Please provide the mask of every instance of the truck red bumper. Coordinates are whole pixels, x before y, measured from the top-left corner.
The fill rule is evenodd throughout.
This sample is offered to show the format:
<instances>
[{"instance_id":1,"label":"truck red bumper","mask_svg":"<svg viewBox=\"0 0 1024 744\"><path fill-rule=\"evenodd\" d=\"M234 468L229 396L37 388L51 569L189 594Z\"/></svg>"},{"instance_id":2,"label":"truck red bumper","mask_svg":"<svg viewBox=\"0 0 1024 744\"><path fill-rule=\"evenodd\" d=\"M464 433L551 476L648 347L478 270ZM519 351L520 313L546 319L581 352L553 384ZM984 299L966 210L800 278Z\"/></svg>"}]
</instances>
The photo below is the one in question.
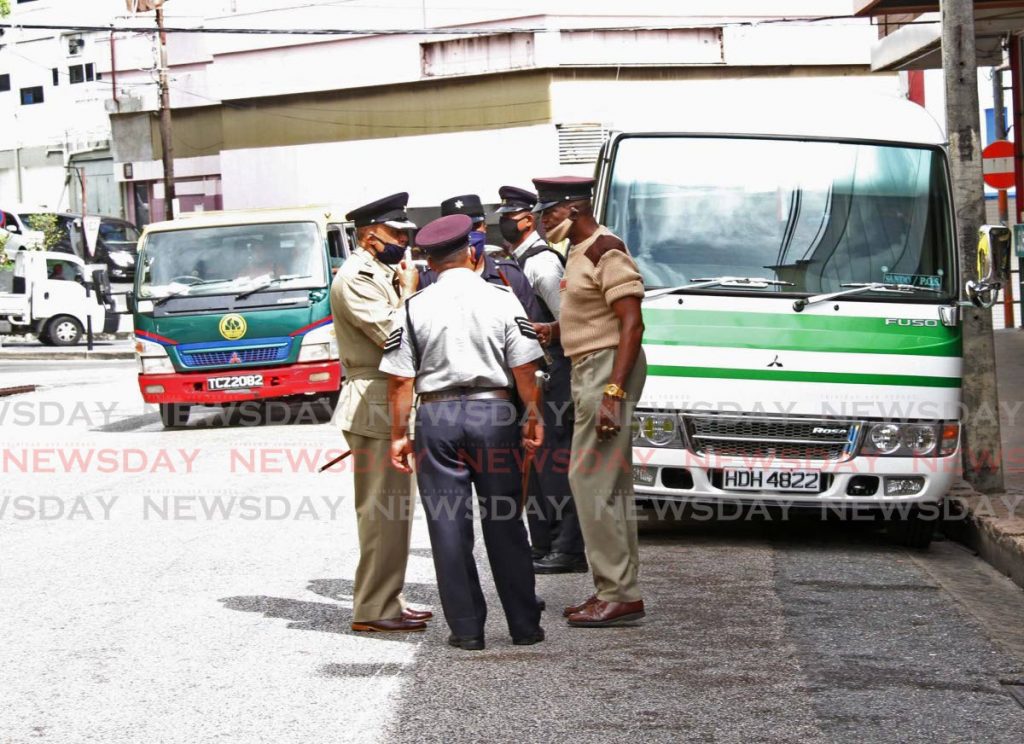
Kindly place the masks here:
<instances>
[{"instance_id":1,"label":"truck red bumper","mask_svg":"<svg viewBox=\"0 0 1024 744\"><path fill-rule=\"evenodd\" d=\"M148 403L185 403L210 404L285 397L294 395L332 393L340 388L341 367L338 361L324 362L296 364L280 367L215 370L199 373L187 373L139 375L139 385L144 400ZM208 380L214 378L258 374L263 376L263 386L240 390L208 390Z\"/></svg>"}]
</instances>

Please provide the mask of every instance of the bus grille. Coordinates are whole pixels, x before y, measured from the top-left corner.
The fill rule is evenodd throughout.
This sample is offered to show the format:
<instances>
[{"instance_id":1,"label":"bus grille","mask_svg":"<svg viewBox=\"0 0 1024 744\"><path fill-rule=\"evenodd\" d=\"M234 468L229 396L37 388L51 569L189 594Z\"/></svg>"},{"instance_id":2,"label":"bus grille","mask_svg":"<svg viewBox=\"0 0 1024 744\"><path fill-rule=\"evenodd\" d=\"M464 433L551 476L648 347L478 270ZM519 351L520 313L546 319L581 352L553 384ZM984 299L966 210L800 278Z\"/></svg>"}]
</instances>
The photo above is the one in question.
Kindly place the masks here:
<instances>
[{"instance_id":1,"label":"bus grille","mask_svg":"<svg viewBox=\"0 0 1024 744\"><path fill-rule=\"evenodd\" d=\"M685 415L684 419L689 442L695 453L707 456L722 456L836 461L851 457L857 442L860 427L858 422L817 419L783 418L721 414L717 415Z\"/></svg>"},{"instance_id":2,"label":"bus grille","mask_svg":"<svg viewBox=\"0 0 1024 744\"><path fill-rule=\"evenodd\" d=\"M188 352L180 351L179 354L183 364L189 367L204 367L225 366L276 362L286 360L289 354L289 348L287 344L238 350L230 349L214 349Z\"/></svg>"}]
</instances>

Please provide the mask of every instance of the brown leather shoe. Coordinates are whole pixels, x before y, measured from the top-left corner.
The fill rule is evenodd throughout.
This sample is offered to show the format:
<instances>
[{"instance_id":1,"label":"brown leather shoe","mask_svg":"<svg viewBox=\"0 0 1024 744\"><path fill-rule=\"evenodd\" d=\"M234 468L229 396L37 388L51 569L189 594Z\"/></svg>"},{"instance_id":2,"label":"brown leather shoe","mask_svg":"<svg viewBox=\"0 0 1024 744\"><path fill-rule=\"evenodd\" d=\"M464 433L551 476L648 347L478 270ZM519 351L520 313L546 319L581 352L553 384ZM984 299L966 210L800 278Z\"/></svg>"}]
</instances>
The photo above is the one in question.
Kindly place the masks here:
<instances>
[{"instance_id":1,"label":"brown leather shoe","mask_svg":"<svg viewBox=\"0 0 1024 744\"><path fill-rule=\"evenodd\" d=\"M421 621L413 621L400 618L395 618L366 622L352 622L351 627L352 631L359 632L381 632L385 633L394 632L413 632L424 631L427 627L426 623Z\"/></svg>"},{"instance_id":2,"label":"brown leather shoe","mask_svg":"<svg viewBox=\"0 0 1024 744\"><path fill-rule=\"evenodd\" d=\"M584 602L577 605L564 608L563 613L563 617L568 617L581 611L598 601L596 594L589 596Z\"/></svg>"},{"instance_id":3,"label":"brown leather shoe","mask_svg":"<svg viewBox=\"0 0 1024 744\"><path fill-rule=\"evenodd\" d=\"M609 602L601 600L597 600L580 611L568 616L568 625L575 627L605 627L628 623L641 619L645 616L644 605L642 600L631 602Z\"/></svg>"},{"instance_id":4,"label":"brown leather shoe","mask_svg":"<svg viewBox=\"0 0 1024 744\"><path fill-rule=\"evenodd\" d=\"M434 616L433 612L426 610L416 610L411 608L407 608L402 611L401 616L403 620L424 622L433 618Z\"/></svg>"}]
</instances>

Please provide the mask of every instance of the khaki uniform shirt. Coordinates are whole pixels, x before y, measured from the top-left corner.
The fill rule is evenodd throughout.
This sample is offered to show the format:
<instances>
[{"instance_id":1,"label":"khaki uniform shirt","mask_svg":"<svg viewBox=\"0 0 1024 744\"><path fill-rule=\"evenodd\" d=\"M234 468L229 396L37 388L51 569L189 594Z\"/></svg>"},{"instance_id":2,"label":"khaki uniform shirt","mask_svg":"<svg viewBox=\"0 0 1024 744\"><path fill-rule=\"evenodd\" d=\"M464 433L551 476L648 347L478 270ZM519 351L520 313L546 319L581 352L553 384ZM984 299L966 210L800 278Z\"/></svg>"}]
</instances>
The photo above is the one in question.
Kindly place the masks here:
<instances>
[{"instance_id":1,"label":"khaki uniform shirt","mask_svg":"<svg viewBox=\"0 0 1024 744\"><path fill-rule=\"evenodd\" d=\"M345 381L342 387L337 410L337 420L342 430L377 439L390 439L390 425L387 396L387 375L379 371L384 345L400 318L403 303L394 286L395 271L384 265L363 249L359 247L337 272L331 286L330 301L333 319Z\"/></svg>"}]
</instances>

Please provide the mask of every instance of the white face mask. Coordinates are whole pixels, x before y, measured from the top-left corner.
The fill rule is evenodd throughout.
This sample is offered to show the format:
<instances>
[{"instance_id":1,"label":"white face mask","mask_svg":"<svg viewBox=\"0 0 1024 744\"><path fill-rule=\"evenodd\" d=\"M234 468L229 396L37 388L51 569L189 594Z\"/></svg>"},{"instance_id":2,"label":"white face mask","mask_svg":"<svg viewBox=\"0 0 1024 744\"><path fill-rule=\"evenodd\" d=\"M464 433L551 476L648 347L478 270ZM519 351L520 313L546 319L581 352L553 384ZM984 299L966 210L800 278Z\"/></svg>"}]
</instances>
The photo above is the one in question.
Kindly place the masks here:
<instances>
[{"instance_id":1,"label":"white face mask","mask_svg":"<svg viewBox=\"0 0 1024 744\"><path fill-rule=\"evenodd\" d=\"M549 243L560 243L567 238L573 223L573 221L570 217L566 217L563 221L550 230L546 232L546 237Z\"/></svg>"}]
</instances>

